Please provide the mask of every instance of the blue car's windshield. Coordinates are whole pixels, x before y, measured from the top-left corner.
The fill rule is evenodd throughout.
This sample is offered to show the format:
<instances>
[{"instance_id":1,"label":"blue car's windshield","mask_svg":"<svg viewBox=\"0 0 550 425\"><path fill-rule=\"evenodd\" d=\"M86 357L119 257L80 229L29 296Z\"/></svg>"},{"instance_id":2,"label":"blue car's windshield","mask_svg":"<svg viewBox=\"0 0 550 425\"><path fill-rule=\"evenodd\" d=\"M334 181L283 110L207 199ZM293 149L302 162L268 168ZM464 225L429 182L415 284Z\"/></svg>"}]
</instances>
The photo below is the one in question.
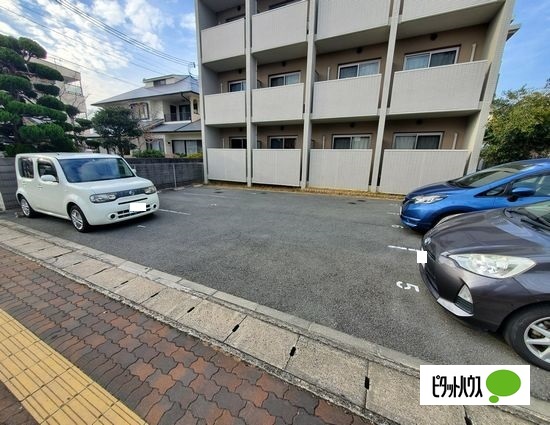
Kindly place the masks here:
<instances>
[{"instance_id":1,"label":"blue car's windshield","mask_svg":"<svg viewBox=\"0 0 550 425\"><path fill-rule=\"evenodd\" d=\"M68 181L72 183L76 183L116 179L134 177L133 173L124 160L115 157L113 158L83 158L58 160Z\"/></svg>"},{"instance_id":2,"label":"blue car's windshield","mask_svg":"<svg viewBox=\"0 0 550 425\"><path fill-rule=\"evenodd\" d=\"M532 167L532 164L505 164L484 170L450 181L450 183L459 187L477 188L514 175L527 168Z\"/></svg>"}]
</instances>

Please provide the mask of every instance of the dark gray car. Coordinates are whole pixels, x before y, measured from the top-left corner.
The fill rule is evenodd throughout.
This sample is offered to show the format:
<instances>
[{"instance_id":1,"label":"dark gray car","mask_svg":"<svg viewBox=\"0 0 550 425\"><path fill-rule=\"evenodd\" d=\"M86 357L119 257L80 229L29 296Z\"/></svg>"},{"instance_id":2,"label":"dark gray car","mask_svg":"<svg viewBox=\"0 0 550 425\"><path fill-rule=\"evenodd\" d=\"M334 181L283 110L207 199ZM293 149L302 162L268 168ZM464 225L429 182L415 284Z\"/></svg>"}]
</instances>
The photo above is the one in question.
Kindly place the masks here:
<instances>
[{"instance_id":1,"label":"dark gray car","mask_svg":"<svg viewBox=\"0 0 550 425\"><path fill-rule=\"evenodd\" d=\"M420 267L421 274L430 291L440 305L457 317L474 325L490 331L502 332L506 340L525 360L550 371L550 200L527 206L464 214L446 218L424 236L421 247L428 252L428 262Z\"/></svg>"}]
</instances>

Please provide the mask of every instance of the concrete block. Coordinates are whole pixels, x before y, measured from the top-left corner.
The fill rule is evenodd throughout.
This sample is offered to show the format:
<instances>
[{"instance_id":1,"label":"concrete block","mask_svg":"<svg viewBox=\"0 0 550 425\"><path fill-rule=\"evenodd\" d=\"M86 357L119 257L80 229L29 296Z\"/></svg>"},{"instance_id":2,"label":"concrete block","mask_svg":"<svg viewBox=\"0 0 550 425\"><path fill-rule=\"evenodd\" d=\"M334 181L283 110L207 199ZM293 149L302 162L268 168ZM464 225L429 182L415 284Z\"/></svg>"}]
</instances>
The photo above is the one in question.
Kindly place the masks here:
<instances>
[{"instance_id":1,"label":"concrete block","mask_svg":"<svg viewBox=\"0 0 550 425\"><path fill-rule=\"evenodd\" d=\"M85 279L106 269L111 267L110 265L94 259L86 259L80 263L63 268L67 272L77 276L81 278Z\"/></svg>"},{"instance_id":2,"label":"concrete block","mask_svg":"<svg viewBox=\"0 0 550 425\"><path fill-rule=\"evenodd\" d=\"M368 361L364 359L351 355L329 346L305 337L301 336L296 345L296 352L287 365L286 370L299 378L317 385L326 390L341 396L358 405L363 405L366 391L365 384L368 368Z\"/></svg>"},{"instance_id":3,"label":"concrete block","mask_svg":"<svg viewBox=\"0 0 550 425\"><path fill-rule=\"evenodd\" d=\"M14 239L19 238L24 236L22 233L5 228L6 229L2 228L0 232L0 241L3 242Z\"/></svg>"},{"instance_id":4,"label":"concrete block","mask_svg":"<svg viewBox=\"0 0 550 425\"><path fill-rule=\"evenodd\" d=\"M145 278L139 277L135 277L135 278L120 286L114 291L121 296L137 303L142 303L150 298L164 289L164 286Z\"/></svg>"},{"instance_id":5,"label":"concrete block","mask_svg":"<svg viewBox=\"0 0 550 425\"><path fill-rule=\"evenodd\" d=\"M18 249L22 252L26 254L32 255L34 252L46 249L51 249L55 247L55 245L49 243L39 239L35 239L35 241L31 243L19 246Z\"/></svg>"},{"instance_id":6,"label":"concrete block","mask_svg":"<svg viewBox=\"0 0 550 425\"><path fill-rule=\"evenodd\" d=\"M113 290L122 284L131 280L137 276L135 275L120 269L113 267L114 268L109 268L98 273L90 276L87 280L101 287L109 290Z\"/></svg>"},{"instance_id":7,"label":"concrete block","mask_svg":"<svg viewBox=\"0 0 550 425\"><path fill-rule=\"evenodd\" d=\"M24 245L27 244L32 243L37 240L34 237L30 236L21 236L21 237L3 241L4 244L9 246L13 248L19 249L19 247Z\"/></svg>"},{"instance_id":8,"label":"concrete block","mask_svg":"<svg viewBox=\"0 0 550 425\"><path fill-rule=\"evenodd\" d=\"M59 257L47 260L51 264L56 267L63 269L70 266L80 263L87 260L88 258L82 255L73 252L66 254Z\"/></svg>"},{"instance_id":9,"label":"concrete block","mask_svg":"<svg viewBox=\"0 0 550 425\"><path fill-rule=\"evenodd\" d=\"M185 289L186 289L199 292L203 294L210 295L214 294L217 291L214 289L185 279L181 279L177 284Z\"/></svg>"},{"instance_id":10,"label":"concrete block","mask_svg":"<svg viewBox=\"0 0 550 425\"><path fill-rule=\"evenodd\" d=\"M202 301L202 299L183 291L171 288L165 288L156 296L145 301L143 305L149 309L175 320L188 312L189 309L195 306Z\"/></svg>"},{"instance_id":11,"label":"concrete block","mask_svg":"<svg viewBox=\"0 0 550 425\"><path fill-rule=\"evenodd\" d=\"M298 340L298 334L262 321L248 316L243 321L237 330L228 337L226 343L235 348L280 369L284 369L290 357L290 351L294 347Z\"/></svg>"},{"instance_id":12,"label":"concrete block","mask_svg":"<svg viewBox=\"0 0 550 425\"><path fill-rule=\"evenodd\" d=\"M126 260L123 259L109 254L104 253L97 258L101 260L108 263L113 265L117 267L124 263Z\"/></svg>"},{"instance_id":13,"label":"concrete block","mask_svg":"<svg viewBox=\"0 0 550 425\"><path fill-rule=\"evenodd\" d=\"M499 409L493 406L465 406L467 417L471 419L472 425L530 425L534 424L530 421L524 420L517 416Z\"/></svg>"},{"instance_id":14,"label":"concrete block","mask_svg":"<svg viewBox=\"0 0 550 425\"><path fill-rule=\"evenodd\" d=\"M259 304L230 294L220 291L216 291L212 296L216 298L233 304L253 311L257 308Z\"/></svg>"},{"instance_id":15,"label":"concrete block","mask_svg":"<svg viewBox=\"0 0 550 425\"><path fill-rule=\"evenodd\" d=\"M133 262L127 261L126 261L121 264L118 267L126 271L137 274L142 276L146 274L150 269L150 268Z\"/></svg>"},{"instance_id":16,"label":"concrete block","mask_svg":"<svg viewBox=\"0 0 550 425\"><path fill-rule=\"evenodd\" d=\"M71 252L71 250L54 245L51 246L53 247L37 251L32 253L32 257L43 260L49 259L63 255Z\"/></svg>"},{"instance_id":17,"label":"concrete block","mask_svg":"<svg viewBox=\"0 0 550 425\"><path fill-rule=\"evenodd\" d=\"M293 315L285 313L275 309L262 305L258 305L255 311L273 319L284 322L287 324L307 330L310 326L311 322Z\"/></svg>"},{"instance_id":18,"label":"concrete block","mask_svg":"<svg viewBox=\"0 0 550 425\"><path fill-rule=\"evenodd\" d=\"M370 387L367 393L366 408L398 423L404 425L460 424L464 424L464 406L420 406L420 388L419 379L391 368L386 367L370 361L368 373Z\"/></svg>"},{"instance_id":19,"label":"concrete block","mask_svg":"<svg viewBox=\"0 0 550 425\"><path fill-rule=\"evenodd\" d=\"M245 318L244 314L238 312L206 300L202 300L192 311L181 316L177 320L184 325L206 335L219 341L225 341L232 332L233 328Z\"/></svg>"},{"instance_id":20,"label":"concrete block","mask_svg":"<svg viewBox=\"0 0 550 425\"><path fill-rule=\"evenodd\" d=\"M79 250L76 252L78 253L89 256L95 258L97 258L104 254L102 251L96 250L95 249L84 246L80 246Z\"/></svg>"},{"instance_id":21,"label":"concrete block","mask_svg":"<svg viewBox=\"0 0 550 425\"><path fill-rule=\"evenodd\" d=\"M144 276L150 279L155 280L159 278L167 281L175 283L181 280L181 277L180 277L160 271L155 269L150 269Z\"/></svg>"}]
</instances>

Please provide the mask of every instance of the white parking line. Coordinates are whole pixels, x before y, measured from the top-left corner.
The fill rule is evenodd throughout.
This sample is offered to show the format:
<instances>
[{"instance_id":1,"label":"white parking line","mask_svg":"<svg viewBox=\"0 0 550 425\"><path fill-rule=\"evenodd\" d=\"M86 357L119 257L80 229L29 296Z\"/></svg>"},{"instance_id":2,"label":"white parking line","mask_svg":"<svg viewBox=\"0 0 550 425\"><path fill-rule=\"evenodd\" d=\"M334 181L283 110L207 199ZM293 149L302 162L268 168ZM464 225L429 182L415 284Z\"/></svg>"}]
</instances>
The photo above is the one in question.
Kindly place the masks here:
<instances>
[{"instance_id":1,"label":"white parking line","mask_svg":"<svg viewBox=\"0 0 550 425\"><path fill-rule=\"evenodd\" d=\"M404 227L400 225L394 225L396 224L390 226L393 228L396 228L403 229Z\"/></svg>"},{"instance_id":2,"label":"white parking line","mask_svg":"<svg viewBox=\"0 0 550 425\"><path fill-rule=\"evenodd\" d=\"M387 214L394 215L399 215L399 213L393 212L387 212Z\"/></svg>"},{"instance_id":3,"label":"white parking line","mask_svg":"<svg viewBox=\"0 0 550 425\"><path fill-rule=\"evenodd\" d=\"M230 198L230 197L219 195L203 194L193 193L185 192L183 193L187 195L202 196L207 196L212 197L223 198L225 199Z\"/></svg>"},{"instance_id":4,"label":"white parking line","mask_svg":"<svg viewBox=\"0 0 550 425\"><path fill-rule=\"evenodd\" d=\"M398 246L388 245L388 248L392 249L396 249L400 250L416 252L419 251L419 250L411 248L403 247Z\"/></svg>"},{"instance_id":5,"label":"white parking line","mask_svg":"<svg viewBox=\"0 0 550 425\"><path fill-rule=\"evenodd\" d=\"M181 212L170 210L162 209L158 209L158 211L166 212L171 213L182 215L192 215L189 213Z\"/></svg>"}]
</instances>

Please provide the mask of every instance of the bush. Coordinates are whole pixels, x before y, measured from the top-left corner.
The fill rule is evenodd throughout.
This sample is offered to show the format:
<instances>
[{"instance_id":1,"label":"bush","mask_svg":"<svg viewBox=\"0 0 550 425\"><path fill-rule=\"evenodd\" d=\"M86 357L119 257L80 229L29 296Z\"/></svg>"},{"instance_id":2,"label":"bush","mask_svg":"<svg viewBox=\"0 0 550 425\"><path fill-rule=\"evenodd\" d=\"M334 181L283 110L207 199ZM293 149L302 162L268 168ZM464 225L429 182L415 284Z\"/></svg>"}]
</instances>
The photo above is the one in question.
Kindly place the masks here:
<instances>
[{"instance_id":1,"label":"bush","mask_svg":"<svg viewBox=\"0 0 550 425\"><path fill-rule=\"evenodd\" d=\"M162 151L149 149L149 150L140 151L138 150L133 152L133 156L136 158L163 158L166 156L161 152Z\"/></svg>"},{"instance_id":2,"label":"bush","mask_svg":"<svg viewBox=\"0 0 550 425\"><path fill-rule=\"evenodd\" d=\"M48 66L33 62L28 63L28 68L31 73L36 74L36 76L43 79L60 81L64 81L64 79L60 72L55 69Z\"/></svg>"},{"instance_id":3,"label":"bush","mask_svg":"<svg viewBox=\"0 0 550 425\"><path fill-rule=\"evenodd\" d=\"M57 98L53 96L48 95L44 95L37 100L37 104L48 108L57 110L61 111L65 111L65 106L63 102Z\"/></svg>"},{"instance_id":4,"label":"bush","mask_svg":"<svg viewBox=\"0 0 550 425\"><path fill-rule=\"evenodd\" d=\"M60 90L60 88L54 85L50 84L33 83L34 89L42 93L47 94L53 96L59 96Z\"/></svg>"},{"instance_id":5,"label":"bush","mask_svg":"<svg viewBox=\"0 0 550 425\"><path fill-rule=\"evenodd\" d=\"M201 159L203 158L203 154L202 152L198 152L196 153L187 155L186 158L191 159Z\"/></svg>"},{"instance_id":6,"label":"bush","mask_svg":"<svg viewBox=\"0 0 550 425\"><path fill-rule=\"evenodd\" d=\"M29 153L36 152L36 150L32 145L26 144L15 144L13 145L6 145L5 148L5 156L8 157L13 157L18 154L23 153Z\"/></svg>"}]
</instances>

